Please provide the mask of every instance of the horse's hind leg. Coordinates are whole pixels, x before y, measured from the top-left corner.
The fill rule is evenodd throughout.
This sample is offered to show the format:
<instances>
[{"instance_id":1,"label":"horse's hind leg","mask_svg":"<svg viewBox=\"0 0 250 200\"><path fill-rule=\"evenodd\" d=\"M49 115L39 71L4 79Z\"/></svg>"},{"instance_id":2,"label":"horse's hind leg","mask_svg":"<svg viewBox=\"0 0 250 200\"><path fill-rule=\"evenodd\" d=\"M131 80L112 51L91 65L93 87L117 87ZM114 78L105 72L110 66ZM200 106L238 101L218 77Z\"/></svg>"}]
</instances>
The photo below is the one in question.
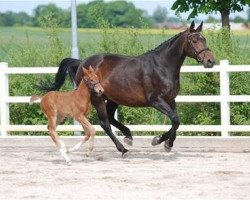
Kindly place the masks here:
<instances>
[{"instance_id":1,"label":"horse's hind leg","mask_svg":"<svg viewBox=\"0 0 250 200\"><path fill-rule=\"evenodd\" d=\"M114 118L115 112L117 110L118 106L118 104L116 104L116 103L109 100L108 99L106 106L108 116L110 123L111 124L117 128L125 135L124 142L131 146L132 144L133 139L129 128L128 128Z\"/></svg>"},{"instance_id":2,"label":"horse's hind leg","mask_svg":"<svg viewBox=\"0 0 250 200\"><path fill-rule=\"evenodd\" d=\"M59 151L64 158L68 164L71 164L71 161L66 152L67 152L67 150L64 143L61 141L56 131L57 123L57 118L53 116L54 117L49 117L49 122L48 127L50 134L51 137L54 142L59 150Z\"/></svg>"}]
</instances>

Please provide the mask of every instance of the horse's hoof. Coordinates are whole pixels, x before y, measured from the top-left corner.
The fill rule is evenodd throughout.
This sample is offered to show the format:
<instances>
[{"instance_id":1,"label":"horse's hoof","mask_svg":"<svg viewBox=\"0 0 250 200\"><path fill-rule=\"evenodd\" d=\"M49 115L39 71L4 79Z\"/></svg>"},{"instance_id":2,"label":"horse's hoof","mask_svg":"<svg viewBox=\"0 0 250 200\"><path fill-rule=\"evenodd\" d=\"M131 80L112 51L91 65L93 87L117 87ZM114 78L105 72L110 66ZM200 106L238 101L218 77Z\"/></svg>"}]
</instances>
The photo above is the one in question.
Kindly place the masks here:
<instances>
[{"instance_id":1,"label":"horse's hoof","mask_svg":"<svg viewBox=\"0 0 250 200\"><path fill-rule=\"evenodd\" d=\"M90 157L90 153L86 153L85 152L84 157Z\"/></svg>"},{"instance_id":2,"label":"horse's hoof","mask_svg":"<svg viewBox=\"0 0 250 200\"><path fill-rule=\"evenodd\" d=\"M132 146L133 144L133 139L129 137L125 137L124 140L124 141L127 145Z\"/></svg>"},{"instance_id":3,"label":"horse's hoof","mask_svg":"<svg viewBox=\"0 0 250 200\"><path fill-rule=\"evenodd\" d=\"M71 161L67 161L67 165L70 166L72 165L72 162Z\"/></svg>"},{"instance_id":4,"label":"horse's hoof","mask_svg":"<svg viewBox=\"0 0 250 200\"><path fill-rule=\"evenodd\" d=\"M169 142L170 141L165 141L164 148L166 152L171 152L172 147L170 147Z\"/></svg>"},{"instance_id":5,"label":"horse's hoof","mask_svg":"<svg viewBox=\"0 0 250 200\"><path fill-rule=\"evenodd\" d=\"M128 154L129 151L128 150L124 148L124 150L122 152L122 158L125 158Z\"/></svg>"},{"instance_id":6,"label":"horse's hoof","mask_svg":"<svg viewBox=\"0 0 250 200\"><path fill-rule=\"evenodd\" d=\"M151 144L153 145L151 146L154 146L160 144L160 136L155 136L157 137L154 137Z\"/></svg>"}]
</instances>

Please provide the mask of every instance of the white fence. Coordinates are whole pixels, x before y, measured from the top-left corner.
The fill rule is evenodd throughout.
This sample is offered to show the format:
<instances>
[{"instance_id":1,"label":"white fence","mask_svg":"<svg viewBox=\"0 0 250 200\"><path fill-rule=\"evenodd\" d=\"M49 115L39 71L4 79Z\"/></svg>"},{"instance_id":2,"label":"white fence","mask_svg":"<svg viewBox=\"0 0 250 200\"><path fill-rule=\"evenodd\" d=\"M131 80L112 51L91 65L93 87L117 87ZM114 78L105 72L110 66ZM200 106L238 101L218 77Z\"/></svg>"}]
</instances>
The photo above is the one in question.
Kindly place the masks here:
<instances>
[{"instance_id":1,"label":"white fence","mask_svg":"<svg viewBox=\"0 0 250 200\"><path fill-rule=\"evenodd\" d=\"M230 125L230 102L250 102L250 95L230 95L229 82L229 72L250 72L250 65L229 65L228 60L222 60L219 65L215 66L212 68L207 69L202 66L183 66L181 70L182 73L189 72L199 73L200 72L220 72L220 95L193 96L177 96L176 101L179 102L219 102L221 106L221 125L180 125L178 131L183 131L206 132L204 131L213 132L220 132L223 137L229 136L229 132L245 132L250 131L250 125ZM47 125L9 125L9 103L28 103L30 99L30 96L9 96L8 74L41 74L56 73L58 69L57 67L14 67L8 68L8 63L0 63L0 79L1 121L0 129L1 131L1 136L7 136L10 131L47 131ZM171 127L167 125L127 125L133 131L165 131ZM61 125L56 129L59 131L82 131L82 127L79 125ZM99 125L95 125L96 131L102 131L102 129Z\"/></svg>"}]
</instances>

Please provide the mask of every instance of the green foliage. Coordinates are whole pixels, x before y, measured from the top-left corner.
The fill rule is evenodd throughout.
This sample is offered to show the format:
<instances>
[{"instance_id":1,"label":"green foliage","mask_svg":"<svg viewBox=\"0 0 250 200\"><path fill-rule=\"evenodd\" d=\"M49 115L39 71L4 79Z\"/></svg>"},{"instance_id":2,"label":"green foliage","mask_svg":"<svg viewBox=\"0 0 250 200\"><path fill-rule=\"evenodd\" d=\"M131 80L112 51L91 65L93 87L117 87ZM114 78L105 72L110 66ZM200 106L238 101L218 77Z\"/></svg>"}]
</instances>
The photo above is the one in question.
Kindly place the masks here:
<instances>
[{"instance_id":1,"label":"green foliage","mask_svg":"<svg viewBox=\"0 0 250 200\"><path fill-rule=\"evenodd\" d=\"M45 18L45 20L47 16L50 16L50 20L52 19L56 22L53 24L57 24L57 26L64 27L70 27L70 12L67 10L63 10L60 8L59 8L54 4L51 3L47 5L40 5L36 7L34 11L33 26L40 26L41 24L41 18Z\"/></svg>"},{"instance_id":2,"label":"green foliage","mask_svg":"<svg viewBox=\"0 0 250 200\"><path fill-rule=\"evenodd\" d=\"M62 30L61 31L52 19L43 24L43 29L33 33L33 29L29 29L24 35L24 39L18 38L14 36L7 40L8 43L0 44L0 49L5 51L0 53L0 59L9 62L9 66L56 66L64 58L70 55L70 47L69 43L65 43L65 38L69 37L69 34L65 37ZM163 31L159 34L150 33L145 30L142 34L138 29L121 29L113 27L99 16L99 26L103 28L97 33L89 33L92 37L85 35L79 38L84 42L80 44L82 58L100 52L108 52L129 55L137 55L154 48L159 44L173 35L167 31ZM230 63L237 64L249 64L250 60L245 53L245 49L239 44L247 43L243 40L237 41L234 35L230 34L231 43L224 39L223 31L212 31L204 32L208 45L215 55L217 62L221 59L229 59ZM182 124L213 124L215 125L220 124L220 107L219 103L177 103L177 109ZM219 95L219 73L183 73L181 76L181 95ZM169 118L151 108L132 108L121 106L119 109L119 120L126 124L170 124ZM47 124L46 120L37 103L31 106L27 104L11 104L10 108L11 124ZM33 85L46 76L34 75L10 75L10 95L16 95L18 96L40 94L42 93ZM230 88L231 94L250 94L250 79L248 73L232 73L230 76ZM231 124L249 124L249 113L250 107L249 103L231 103ZM90 121L94 124L100 124L94 108L90 114ZM31 38L42 32L44 33L42 37L42 44ZM73 89L68 78L67 80L62 91ZM185 64L197 64L194 60L188 59ZM179 135L194 135L198 133L179 133ZM47 75L50 80L53 80L54 75ZM72 120L67 120L63 123L72 123ZM19 37L22 31L19 29L17 32ZM206 133L209 135L216 135L219 133ZM92 10L92 12L97 12L97 10ZM6 32L10 33L9 28ZM71 133L61 133L64 134L73 134ZM38 133L27 133L29 134L36 134ZM228 51L229 47L232 52ZM89 38L84 40L81 38Z\"/></svg>"},{"instance_id":3,"label":"green foliage","mask_svg":"<svg viewBox=\"0 0 250 200\"><path fill-rule=\"evenodd\" d=\"M81 4L77 5L77 19L78 27L83 28L96 28L100 27L99 20L96 19L100 18L104 19L111 25L117 27L133 27L140 28L145 26L152 26L152 20L147 15L146 11L136 8L132 2L122 1L113 1L105 2L101 0L90 1L90 2L86 4ZM40 27L41 25L40 20L45 16L51 15L56 22L59 27L71 27L70 9L62 9L58 7L54 3L50 3L46 5L38 5L34 10L34 16L30 16L23 12L18 13L8 12L4 13L0 13L0 26L26 25L31 26Z\"/></svg>"},{"instance_id":4,"label":"green foliage","mask_svg":"<svg viewBox=\"0 0 250 200\"><path fill-rule=\"evenodd\" d=\"M26 26L31 25L32 21L32 17L25 13L26 12L21 12L15 13L11 11L8 11L4 13L0 13L0 26L12 26L16 25L21 26Z\"/></svg>"},{"instance_id":5,"label":"green foliage","mask_svg":"<svg viewBox=\"0 0 250 200\"><path fill-rule=\"evenodd\" d=\"M176 13L183 12L189 12L191 9L191 12L188 17L188 19L193 18L194 18L199 14L197 13L202 13L209 14L213 12L219 11L220 12L225 11L234 12L238 11L238 12L243 10L243 6L248 5L250 5L250 3L248 0L244 0L224 1L213 1L195 0L176 0L172 6L172 8L171 9L176 11Z\"/></svg>"},{"instance_id":6,"label":"green foliage","mask_svg":"<svg viewBox=\"0 0 250 200\"><path fill-rule=\"evenodd\" d=\"M78 26L81 27L89 27L87 28L99 27L100 29L100 22L104 19L105 19L105 23L109 24L110 26L119 27L135 27L139 28L144 26L144 24L150 25L149 24L149 22L147 18L143 16L143 11L139 9L135 8L134 4L132 2L122 1L114 1L106 2L99 0L95 1L92 1L87 4L82 4L78 5L77 9L78 19Z\"/></svg>"},{"instance_id":7,"label":"green foliage","mask_svg":"<svg viewBox=\"0 0 250 200\"><path fill-rule=\"evenodd\" d=\"M153 19L157 22L165 22L167 19L167 15L168 13L166 8L165 7L157 6L157 7L154 12L153 15Z\"/></svg>"},{"instance_id":8,"label":"green foliage","mask_svg":"<svg viewBox=\"0 0 250 200\"><path fill-rule=\"evenodd\" d=\"M242 64L243 59L244 60L249 60L249 57L245 54L242 52L246 50L244 49L240 49L239 41L235 39L233 33L230 33L229 29L225 28L220 29L222 30L216 31L208 31L204 34L208 37L208 43L211 48L215 54L216 60L225 60L225 59L230 61L230 64Z\"/></svg>"},{"instance_id":9,"label":"green foliage","mask_svg":"<svg viewBox=\"0 0 250 200\"><path fill-rule=\"evenodd\" d=\"M229 21L229 16L231 12L242 11L244 6L246 5L250 5L250 4L249 0L244 0L224 1L219 1L221 0L216 1L208 0L210 1L198 0L176 0L170 9L175 10L176 14L184 12L190 12L188 19L194 18L200 13L210 14L214 12L220 12L221 16L222 26L225 27L223 26L230 28Z\"/></svg>"}]
</instances>

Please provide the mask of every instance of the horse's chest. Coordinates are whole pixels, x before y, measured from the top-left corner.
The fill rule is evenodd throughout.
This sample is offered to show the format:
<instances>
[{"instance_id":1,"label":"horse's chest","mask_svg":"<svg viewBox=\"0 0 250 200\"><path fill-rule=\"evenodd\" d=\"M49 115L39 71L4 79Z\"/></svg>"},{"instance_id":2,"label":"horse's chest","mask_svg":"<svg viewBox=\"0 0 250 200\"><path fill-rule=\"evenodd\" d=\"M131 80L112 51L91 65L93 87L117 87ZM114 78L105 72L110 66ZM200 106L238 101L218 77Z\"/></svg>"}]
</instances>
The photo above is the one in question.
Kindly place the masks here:
<instances>
[{"instance_id":1,"label":"horse's chest","mask_svg":"<svg viewBox=\"0 0 250 200\"><path fill-rule=\"evenodd\" d=\"M158 95L169 101L171 101L175 99L179 92L179 81L175 81L167 80L169 81L164 80L162 81L157 84L158 86L159 87L155 87L155 92L159 94Z\"/></svg>"}]
</instances>

